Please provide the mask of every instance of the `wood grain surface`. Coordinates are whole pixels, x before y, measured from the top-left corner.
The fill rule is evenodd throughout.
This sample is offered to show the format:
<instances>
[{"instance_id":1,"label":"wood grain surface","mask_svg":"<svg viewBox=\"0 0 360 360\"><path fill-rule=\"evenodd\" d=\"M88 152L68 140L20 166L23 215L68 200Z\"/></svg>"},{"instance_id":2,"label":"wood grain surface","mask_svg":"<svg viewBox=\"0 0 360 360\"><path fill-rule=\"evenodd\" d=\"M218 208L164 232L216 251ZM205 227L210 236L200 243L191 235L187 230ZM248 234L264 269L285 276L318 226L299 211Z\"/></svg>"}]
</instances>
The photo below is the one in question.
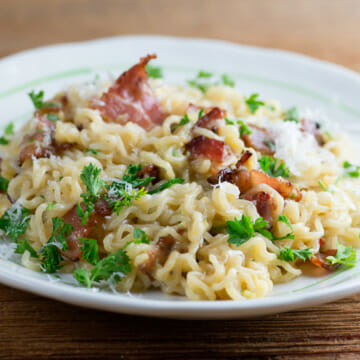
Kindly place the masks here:
<instances>
[{"instance_id":1,"label":"wood grain surface","mask_svg":"<svg viewBox=\"0 0 360 360\"><path fill-rule=\"evenodd\" d=\"M265 359L269 360L332 359L360 359L360 295L314 308L251 320L223 321L186 321L164 320L120 315L79 308L38 297L0 285L0 359L217 359ZM183 0L179 1L161 0L0 0L0 57L22 50L42 45L124 34L139 33L218 38L246 44L287 49L341 64L360 72L360 0Z\"/></svg>"}]
</instances>

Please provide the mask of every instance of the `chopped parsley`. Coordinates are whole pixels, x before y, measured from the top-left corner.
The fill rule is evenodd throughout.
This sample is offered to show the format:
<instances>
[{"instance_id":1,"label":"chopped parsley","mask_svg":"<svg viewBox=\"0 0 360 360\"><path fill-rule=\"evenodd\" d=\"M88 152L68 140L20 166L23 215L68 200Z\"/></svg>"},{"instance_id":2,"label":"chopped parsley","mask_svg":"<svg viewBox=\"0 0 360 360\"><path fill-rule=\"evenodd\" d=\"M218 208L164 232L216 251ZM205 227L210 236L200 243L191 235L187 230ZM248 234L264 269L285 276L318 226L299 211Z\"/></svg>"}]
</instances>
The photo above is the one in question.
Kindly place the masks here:
<instances>
[{"instance_id":1,"label":"chopped parsley","mask_svg":"<svg viewBox=\"0 0 360 360\"><path fill-rule=\"evenodd\" d=\"M85 208L84 210L80 203L78 203L77 208L77 214L82 220L82 225L85 225L90 215L94 208L96 201L100 195L100 191L105 187L106 183L102 180L100 178L101 169L94 166L91 162L89 165L84 167L82 170L80 177L87 190L86 192L81 194Z\"/></svg>"},{"instance_id":2,"label":"chopped parsley","mask_svg":"<svg viewBox=\"0 0 360 360\"><path fill-rule=\"evenodd\" d=\"M311 248L309 248L298 250L293 249L286 247L281 249L280 248L280 252L278 256L279 259L284 261L291 262L298 258L304 261L308 260L310 259L312 255Z\"/></svg>"},{"instance_id":3,"label":"chopped parsley","mask_svg":"<svg viewBox=\"0 0 360 360\"><path fill-rule=\"evenodd\" d=\"M147 71L148 77L153 78L161 78L163 77L162 68L153 66L149 64L148 63L145 67L146 71Z\"/></svg>"},{"instance_id":4,"label":"chopped parsley","mask_svg":"<svg viewBox=\"0 0 360 360\"><path fill-rule=\"evenodd\" d=\"M27 209L18 204L14 204L10 209L6 210L4 214L0 219L0 229L2 230L15 241L19 239L17 238L26 231L28 224L29 220L30 210Z\"/></svg>"},{"instance_id":5,"label":"chopped parsley","mask_svg":"<svg viewBox=\"0 0 360 360\"><path fill-rule=\"evenodd\" d=\"M235 84L234 80L230 78L227 74L223 74L222 76L221 74L221 79L223 84L227 86L234 87L235 85Z\"/></svg>"},{"instance_id":6,"label":"chopped parsley","mask_svg":"<svg viewBox=\"0 0 360 360\"><path fill-rule=\"evenodd\" d=\"M239 132L239 136L242 137L244 135L248 135L252 133L252 132L248 126L241 120L240 120L236 122L240 125Z\"/></svg>"},{"instance_id":7,"label":"chopped parsley","mask_svg":"<svg viewBox=\"0 0 360 360\"><path fill-rule=\"evenodd\" d=\"M79 243L81 244L80 248L82 252L83 259L89 263L90 264L95 265L99 262L98 247L97 241L95 239L91 239L79 237Z\"/></svg>"},{"instance_id":8,"label":"chopped parsley","mask_svg":"<svg viewBox=\"0 0 360 360\"><path fill-rule=\"evenodd\" d=\"M173 178L175 179L170 179L165 182L155 189L147 192L152 195L170 187L175 184L182 184L184 181L184 179L180 178Z\"/></svg>"},{"instance_id":9,"label":"chopped parsley","mask_svg":"<svg viewBox=\"0 0 360 360\"><path fill-rule=\"evenodd\" d=\"M288 168L286 167L285 163L281 162L282 163L278 164L280 159L271 157L272 156L263 155L258 161L262 170L268 175L273 177L277 177L281 176L282 177L287 178L290 176L290 172Z\"/></svg>"},{"instance_id":10,"label":"chopped parsley","mask_svg":"<svg viewBox=\"0 0 360 360\"><path fill-rule=\"evenodd\" d=\"M131 267L130 260L125 250L119 249L117 253L111 254L99 261L94 265L93 269L89 271L83 268L79 268L74 271L73 276L79 283L84 285L90 288L93 282L98 282L102 280L109 280L114 282L118 282L123 276L127 274L131 271Z\"/></svg>"},{"instance_id":11,"label":"chopped parsley","mask_svg":"<svg viewBox=\"0 0 360 360\"><path fill-rule=\"evenodd\" d=\"M58 107L59 105L56 103L48 102L44 102L43 97L44 99L44 91L42 90L37 93L36 93L33 91L32 91L28 94L36 110L37 109L38 110L44 108Z\"/></svg>"},{"instance_id":12,"label":"chopped parsley","mask_svg":"<svg viewBox=\"0 0 360 360\"><path fill-rule=\"evenodd\" d=\"M0 177L0 190L6 193L7 193L8 188L9 180L8 180L5 178L1 176Z\"/></svg>"},{"instance_id":13,"label":"chopped parsley","mask_svg":"<svg viewBox=\"0 0 360 360\"><path fill-rule=\"evenodd\" d=\"M48 203L47 206L46 210L49 211L51 211L57 203L55 200L54 202Z\"/></svg>"},{"instance_id":14,"label":"chopped parsley","mask_svg":"<svg viewBox=\"0 0 360 360\"><path fill-rule=\"evenodd\" d=\"M143 243L148 244L150 243L150 240L145 232L145 231L142 230L138 228L135 228L133 233L134 239L134 243L137 244Z\"/></svg>"},{"instance_id":15,"label":"chopped parsley","mask_svg":"<svg viewBox=\"0 0 360 360\"><path fill-rule=\"evenodd\" d=\"M4 130L4 135L0 137L0 145L8 145L10 143L10 139L9 141L8 137L14 134L14 125L11 121L9 124L7 124Z\"/></svg>"},{"instance_id":16,"label":"chopped parsley","mask_svg":"<svg viewBox=\"0 0 360 360\"><path fill-rule=\"evenodd\" d=\"M264 106L266 104L262 101L258 100L259 94L253 94L245 100L245 104L246 103L251 114L253 114L257 111L260 106Z\"/></svg>"},{"instance_id":17,"label":"chopped parsley","mask_svg":"<svg viewBox=\"0 0 360 360\"><path fill-rule=\"evenodd\" d=\"M71 232L73 230L73 226L70 224L65 223L62 219L58 217L53 217L52 220L53 229L52 234L48 240L48 244L54 243L58 243L59 247L63 250L67 250L68 248L67 241L67 237Z\"/></svg>"},{"instance_id":18,"label":"chopped parsley","mask_svg":"<svg viewBox=\"0 0 360 360\"><path fill-rule=\"evenodd\" d=\"M49 113L50 114L46 114L47 119L50 121L55 122L60 120L60 117L58 115Z\"/></svg>"},{"instance_id":19,"label":"chopped parsley","mask_svg":"<svg viewBox=\"0 0 360 360\"><path fill-rule=\"evenodd\" d=\"M99 151L94 149L89 148L88 147L85 151L89 153L91 153L95 155L96 155L100 152Z\"/></svg>"},{"instance_id":20,"label":"chopped parsley","mask_svg":"<svg viewBox=\"0 0 360 360\"><path fill-rule=\"evenodd\" d=\"M298 110L297 107L292 107L286 111L284 115L284 121L290 121L298 123L300 122L300 115Z\"/></svg>"},{"instance_id":21,"label":"chopped parsley","mask_svg":"<svg viewBox=\"0 0 360 360\"><path fill-rule=\"evenodd\" d=\"M171 127L172 132L176 130L177 128L185 125L190 122L190 120L187 113L185 113L184 117L178 122L180 123L175 124L174 123Z\"/></svg>"},{"instance_id":22,"label":"chopped parsley","mask_svg":"<svg viewBox=\"0 0 360 360\"><path fill-rule=\"evenodd\" d=\"M249 216L242 215L241 221L234 217L234 221L227 221L226 224L227 224L226 231L229 235L228 242L234 244L238 246L244 243L256 235L254 233L258 233L271 240L294 239L293 229L290 223L285 214L278 216L278 221L283 222L291 229L291 232L282 237L277 237L271 233L268 229L270 228L270 224L261 217L257 218L253 224Z\"/></svg>"},{"instance_id":23,"label":"chopped parsley","mask_svg":"<svg viewBox=\"0 0 360 360\"><path fill-rule=\"evenodd\" d=\"M343 163L344 173L344 177L358 178L360 175L360 166L351 164L350 162L346 161Z\"/></svg>"},{"instance_id":24,"label":"chopped parsley","mask_svg":"<svg viewBox=\"0 0 360 360\"><path fill-rule=\"evenodd\" d=\"M232 87L236 86L234 80L230 78L230 76L226 74L222 74L219 80L219 78L214 76L212 73L204 71L199 71L195 79L191 80L188 80L187 83L191 86L198 88L201 92L206 92L209 87L212 86L216 85L220 85L220 84Z\"/></svg>"},{"instance_id":25,"label":"chopped parsley","mask_svg":"<svg viewBox=\"0 0 360 360\"><path fill-rule=\"evenodd\" d=\"M227 118L223 119L225 120L226 124L231 125L235 125L235 122L231 120L230 120Z\"/></svg>"},{"instance_id":26,"label":"chopped parsley","mask_svg":"<svg viewBox=\"0 0 360 360\"><path fill-rule=\"evenodd\" d=\"M339 243L338 242L337 251L337 252L335 256L328 256L326 259L327 263L328 262L332 265L339 264L344 265L348 267L354 267L357 261L356 249L355 249L351 246L345 246Z\"/></svg>"},{"instance_id":27,"label":"chopped parsley","mask_svg":"<svg viewBox=\"0 0 360 360\"><path fill-rule=\"evenodd\" d=\"M26 250L27 251L28 251L32 257L37 258L39 257L37 253L27 240L22 240L24 241L16 241L17 246L14 252L18 254L24 254Z\"/></svg>"},{"instance_id":28,"label":"chopped parsley","mask_svg":"<svg viewBox=\"0 0 360 360\"><path fill-rule=\"evenodd\" d=\"M321 187L323 191L328 191L328 189L322 181L323 180L318 180L318 183L320 187Z\"/></svg>"}]
</instances>

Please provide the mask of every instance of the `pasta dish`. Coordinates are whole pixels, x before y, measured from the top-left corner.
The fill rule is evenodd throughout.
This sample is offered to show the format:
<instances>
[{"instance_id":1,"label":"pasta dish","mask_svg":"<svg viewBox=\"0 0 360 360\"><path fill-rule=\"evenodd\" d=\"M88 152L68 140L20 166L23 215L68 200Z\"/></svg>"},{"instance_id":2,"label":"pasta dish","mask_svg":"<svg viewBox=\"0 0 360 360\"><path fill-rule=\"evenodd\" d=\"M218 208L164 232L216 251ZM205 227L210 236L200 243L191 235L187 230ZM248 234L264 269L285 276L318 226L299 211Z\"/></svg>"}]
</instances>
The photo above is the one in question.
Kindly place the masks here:
<instances>
[{"instance_id":1,"label":"pasta dish","mask_svg":"<svg viewBox=\"0 0 360 360\"><path fill-rule=\"evenodd\" d=\"M148 55L113 81L99 78L85 84L73 85L46 101L43 91L29 93L35 109L33 116L20 130L8 123L1 138L0 229L4 238L11 239L15 253L26 268L47 273L71 273L79 286L109 288L121 292L142 292L156 287L165 293L183 295L192 300L238 300L264 297L271 292L274 284L287 282L301 275L304 266L325 272L355 265L360 229L360 192L359 171L354 150L345 134L331 131L313 114L300 111L297 107L283 109L277 101L264 99L258 94L242 95L228 74L215 75L202 70L185 85L169 85L162 80L162 69L148 64L156 55Z\"/></svg>"}]
</instances>

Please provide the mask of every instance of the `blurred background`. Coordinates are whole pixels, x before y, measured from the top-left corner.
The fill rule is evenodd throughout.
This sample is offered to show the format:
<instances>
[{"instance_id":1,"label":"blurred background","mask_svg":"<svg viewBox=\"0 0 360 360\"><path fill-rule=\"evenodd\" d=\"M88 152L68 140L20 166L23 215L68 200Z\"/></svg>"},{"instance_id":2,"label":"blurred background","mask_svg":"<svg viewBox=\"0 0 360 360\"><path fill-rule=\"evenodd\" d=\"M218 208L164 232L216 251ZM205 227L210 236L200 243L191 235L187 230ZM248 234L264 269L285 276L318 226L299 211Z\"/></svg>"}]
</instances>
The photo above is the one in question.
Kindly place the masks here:
<instances>
[{"instance_id":1,"label":"blurred background","mask_svg":"<svg viewBox=\"0 0 360 360\"><path fill-rule=\"evenodd\" d=\"M62 42L79 41L102 37L126 34L156 34L223 39L244 44L285 49L298 52L341 64L353 69L360 71L360 36L360 0L355 0L183 0L179 1L171 0L0 0L0 57L22 50L38 46Z\"/></svg>"}]
</instances>

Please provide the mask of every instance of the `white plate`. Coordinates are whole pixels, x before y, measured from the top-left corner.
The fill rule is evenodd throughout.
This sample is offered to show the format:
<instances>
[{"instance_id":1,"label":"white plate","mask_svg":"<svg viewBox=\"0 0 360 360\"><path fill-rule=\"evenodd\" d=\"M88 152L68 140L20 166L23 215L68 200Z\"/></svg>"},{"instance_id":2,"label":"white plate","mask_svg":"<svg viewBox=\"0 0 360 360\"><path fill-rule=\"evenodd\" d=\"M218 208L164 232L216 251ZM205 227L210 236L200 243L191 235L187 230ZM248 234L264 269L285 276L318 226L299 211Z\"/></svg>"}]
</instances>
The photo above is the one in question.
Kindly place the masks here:
<instances>
[{"instance_id":1,"label":"white plate","mask_svg":"<svg viewBox=\"0 0 360 360\"><path fill-rule=\"evenodd\" d=\"M285 107L295 105L304 108L316 109L339 122L344 130L350 131L354 135L359 132L360 108L360 77L355 73L338 66L283 51L249 47L211 40L174 38L151 36L128 36L93 41L52 46L31 50L0 60L0 91L1 127L10 121L23 122L31 114L32 106L26 95L29 91L43 89L49 97L69 84L90 80L98 73L108 71L116 75L136 62L138 58L148 53L156 52L159 56L157 62L163 67L166 81L175 82L193 78L199 69L207 70L216 73L226 73L236 80L236 85L246 94L258 92L261 97L279 99ZM13 256L10 261L0 258L0 282L10 286L69 303L108 311L164 317L185 318L238 318L265 315L328 302L360 291L360 265L348 271L339 271L323 278L301 277L290 283L276 286L267 298L243 301L191 302L181 297L164 295L155 291L139 295L115 294L84 289L72 285L68 276L60 280L53 276L29 271L16 264L17 258ZM0 244L1 253L8 249L6 244Z\"/></svg>"}]
</instances>

